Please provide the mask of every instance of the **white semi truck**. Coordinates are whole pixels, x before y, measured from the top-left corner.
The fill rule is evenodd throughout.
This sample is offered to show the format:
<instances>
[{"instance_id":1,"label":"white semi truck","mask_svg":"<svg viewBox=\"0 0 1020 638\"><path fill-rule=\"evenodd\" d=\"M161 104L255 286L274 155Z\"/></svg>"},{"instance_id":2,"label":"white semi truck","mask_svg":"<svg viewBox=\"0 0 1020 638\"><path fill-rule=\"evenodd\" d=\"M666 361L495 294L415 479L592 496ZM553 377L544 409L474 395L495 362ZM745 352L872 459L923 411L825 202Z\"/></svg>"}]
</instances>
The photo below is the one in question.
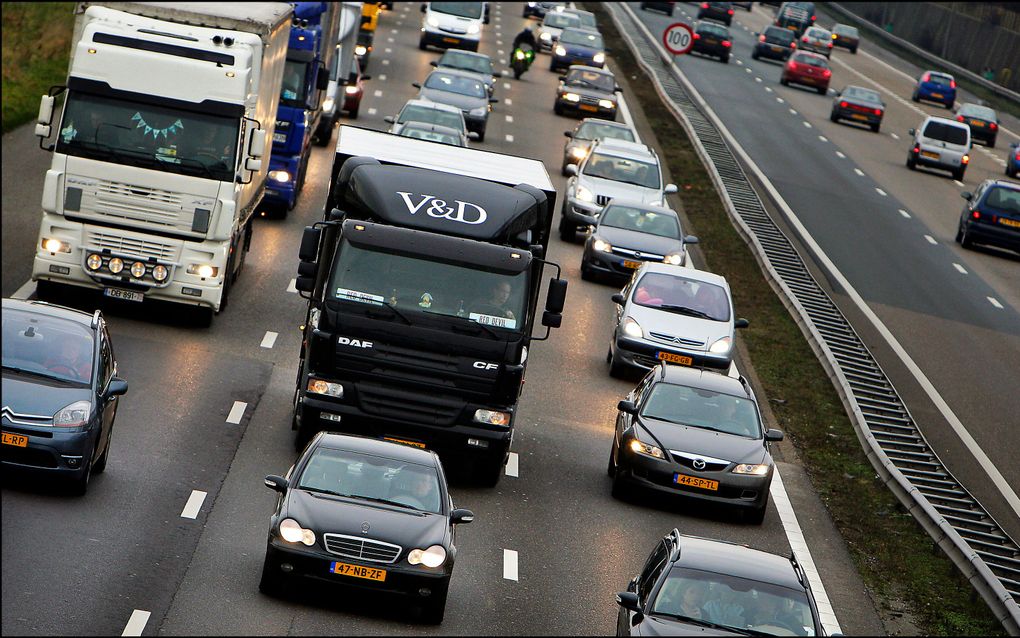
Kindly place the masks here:
<instances>
[{"instance_id":1,"label":"white semi truck","mask_svg":"<svg viewBox=\"0 0 1020 638\"><path fill-rule=\"evenodd\" d=\"M193 305L204 322L224 308L251 241L253 211L263 198L268 170L268 140L272 140L293 12L289 3L180 3L78 3L67 83L42 98L36 132L42 143L55 134L55 142L43 148L54 152L44 183L42 217L33 268L38 297L59 300L64 285L102 290L106 296L132 301L159 300ZM52 122L57 94L67 91L59 123Z\"/></svg>"}]
</instances>

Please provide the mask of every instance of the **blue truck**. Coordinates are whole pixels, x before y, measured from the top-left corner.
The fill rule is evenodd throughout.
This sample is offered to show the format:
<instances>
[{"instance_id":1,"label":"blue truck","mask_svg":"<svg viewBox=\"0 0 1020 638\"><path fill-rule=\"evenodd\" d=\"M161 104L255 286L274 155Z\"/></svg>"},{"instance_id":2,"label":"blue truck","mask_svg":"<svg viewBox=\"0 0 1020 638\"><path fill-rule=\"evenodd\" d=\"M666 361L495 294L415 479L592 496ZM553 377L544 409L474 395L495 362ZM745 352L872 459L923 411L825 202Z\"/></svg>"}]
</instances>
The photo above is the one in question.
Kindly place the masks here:
<instances>
[{"instance_id":1,"label":"blue truck","mask_svg":"<svg viewBox=\"0 0 1020 638\"><path fill-rule=\"evenodd\" d=\"M322 114L323 94L329 83L327 69L335 50L340 18L339 3L329 2L293 2L295 19L291 29L269 165L269 178L264 199L265 208L280 210L284 213L293 209L303 185L309 159L313 135L317 128Z\"/></svg>"}]
</instances>

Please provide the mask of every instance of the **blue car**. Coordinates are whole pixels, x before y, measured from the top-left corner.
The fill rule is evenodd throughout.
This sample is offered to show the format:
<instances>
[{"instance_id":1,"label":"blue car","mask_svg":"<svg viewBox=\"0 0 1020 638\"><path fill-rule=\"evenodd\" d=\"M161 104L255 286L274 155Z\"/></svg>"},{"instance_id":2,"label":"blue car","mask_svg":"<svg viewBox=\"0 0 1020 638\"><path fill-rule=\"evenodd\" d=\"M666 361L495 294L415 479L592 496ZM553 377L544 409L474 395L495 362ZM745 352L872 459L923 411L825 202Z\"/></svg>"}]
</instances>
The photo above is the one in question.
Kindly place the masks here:
<instances>
[{"instance_id":1,"label":"blue car","mask_svg":"<svg viewBox=\"0 0 1020 638\"><path fill-rule=\"evenodd\" d=\"M1020 142L1016 142L1010 145L1009 152L1006 161L1005 174L1009 177L1016 178L1020 169Z\"/></svg>"},{"instance_id":2,"label":"blue car","mask_svg":"<svg viewBox=\"0 0 1020 638\"><path fill-rule=\"evenodd\" d=\"M993 245L1020 253L1020 185L1005 180L987 179L973 192L965 192L960 195L968 201L961 213L956 240L963 248L969 248L975 243Z\"/></svg>"},{"instance_id":3,"label":"blue car","mask_svg":"<svg viewBox=\"0 0 1020 638\"><path fill-rule=\"evenodd\" d=\"M952 75L933 71L926 71L919 78L911 98L915 103L923 100L940 103L949 109L953 108L956 96L956 82Z\"/></svg>"},{"instance_id":4,"label":"blue car","mask_svg":"<svg viewBox=\"0 0 1020 638\"><path fill-rule=\"evenodd\" d=\"M566 28L560 35L558 43L553 46L550 70L555 71L576 64L601 68L604 66L606 53L601 34L595 31L578 28Z\"/></svg>"}]
</instances>

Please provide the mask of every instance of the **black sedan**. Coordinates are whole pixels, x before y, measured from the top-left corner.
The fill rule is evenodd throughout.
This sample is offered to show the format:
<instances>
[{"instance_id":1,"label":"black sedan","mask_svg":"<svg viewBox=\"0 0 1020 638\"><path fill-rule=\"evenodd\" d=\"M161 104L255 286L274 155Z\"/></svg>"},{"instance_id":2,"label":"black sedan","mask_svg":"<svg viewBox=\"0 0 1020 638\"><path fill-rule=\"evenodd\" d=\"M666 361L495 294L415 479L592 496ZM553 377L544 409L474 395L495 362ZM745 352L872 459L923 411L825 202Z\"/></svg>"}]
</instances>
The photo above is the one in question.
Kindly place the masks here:
<instances>
[{"instance_id":1,"label":"black sedan","mask_svg":"<svg viewBox=\"0 0 1020 638\"><path fill-rule=\"evenodd\" d=\"M435 625L443 621L447 595L456 556L455 525L473 521L472 511L454 508L440 460L434 452L416 448L415 444L320 432L306 447L285 478L273 475L265 477L265 485L281 494L270 524L266 554L259 588L264 594L281 595L298 582L344 586L383 593L400 593L421 605L422 620Z\"/></svg>"},{"instance_id":2,"label":"black sedan","mask_svg":"<svg viewBox=\"0 0 1020 638\"><path fill-rule=\"evenodd\" d=\"M108 460L119 396L127 393L128 383L117 376L117 363L104 319L99 311L91 314L38 301L4 299L2 306L2 357L3 361L2 462L4 466L69 480L74 493L85 494L92 474L104 471Z\"/></svg>"},{"instance_id":3,"label":"black sedan","mask_svg":"<svg viewBox=\"0 0 1020 638\"><path fill-rule=\"evenodd\" d=\"M554 112L558 115L568 114L573 115L589 115L615 121L618 111L618 98L616 94L622 90L616 83L614 75L609 71L593 67L575 65L562 77L554 104Z\"/></svg>"},{"instance_id":4,"label":"black sedan","mask_svg":"<svg viewBox=\"0 0 1020 638\"><path fill-rule=\"evenodd\" d=\"M560 35L558 41L552 48L552 55L550 63L550 70L554 71L574 65L583 65L601 68L604 67L606 54L601 33L580 28L566 28Z\"/></svg>"},{"instance_id":5,"label":"black sedan","mask_svg":"<svg viewBox=\"0 0 1020 638\"><path fill-rule=\"evenodd\" d=\"M675 212L669 209L619 199L615 199L602 210L597 219L591 219L592 226L587 235L580 267L582 278L589 280L594 278L597 273L621 285L630 279L636 269L645 261L662 262L684 267L690 261L685 245L698 243L698 238L692 235L683 236L679 218Z\"/></svg>"},{"instance_id":6,"label":"black sedan","mask_svg":"<svg viewBox=\"0 0 1020 638\"><path fill-rule=\"evenodd\" d=\"M979 140L991 148L995 147L999 125L997 113L989 107L971 103L962 103L957 110L956 120L967 124L971 131L972 140Z\"/></svg>"},{"instance_id":7,"label":"black sedan","mask_svg":"<svg viewBox=\"0 0 1020 638\"><path fill-rule=\"evenodd\" d=\"M765 515L774 467L768 443L783 439L782 431L764 428L754 393L743 377L736 379L719 372L661 363L649 372L627 399L620 402L607 473L613 478L613 497L625 498L634 486L665 495L679 495L735 506L742 511L745 521L761 525Z\"/></svg>"},{"instance_id":8,"label":"black sedan","mask_svg":"<svg viewBox=\"0 0 1020 638\"><path fill-rule=\"evenodd\" d=\"M724 64L729 62L732 46L732 40L728 28L719 24L703 21L696 25L693 36L693 45L691 52L719 58Z\"/></svg>"},{"instance_id":9,"label":"black sedan","mask_svg":"<svg viewBox=\"0 0 1020 638\"><path fill-rule=\"evenodd\" d=\"M697 20L710 19L720 21L728 26L731 24L734 13L731 2L701 2L697 15Z\"/></svg>"},{"instance_id":10,"label":"black sedan","mask_svg":"<svg viewBox=\"0 0 1020 638\"><path fill-rule=\"evenodd\" d=\"M793 31L779 26L771 25L759 34L752 52L752 59L764 58L783 61L787 60L796 48L796 35Z\"/></svg>"},{"instance_id":11,"label":"black sedan","mask_svg":"<svg viewBox=\"0 0 1020 638\"><path fill-rule=\"evenodd\" d=\"M873 132L879 133L886 105L878 92L867 88L856 86L847 86L834 98L830 116L830 121L837 122L847 120L868 125Z\"/></svg>"},{"instance_id":12,"label":"black sedan","mask_svg":"<svg viewBox=\"0 0 1020 638\"><path fill-rule=\"evenodd\" d=\"M851 51L851 53L856 54L860 40L859 32L857 28L852 26L841 24L836 24L832 30L833 45L845 48Z\"/></svg>"}]
</instances>

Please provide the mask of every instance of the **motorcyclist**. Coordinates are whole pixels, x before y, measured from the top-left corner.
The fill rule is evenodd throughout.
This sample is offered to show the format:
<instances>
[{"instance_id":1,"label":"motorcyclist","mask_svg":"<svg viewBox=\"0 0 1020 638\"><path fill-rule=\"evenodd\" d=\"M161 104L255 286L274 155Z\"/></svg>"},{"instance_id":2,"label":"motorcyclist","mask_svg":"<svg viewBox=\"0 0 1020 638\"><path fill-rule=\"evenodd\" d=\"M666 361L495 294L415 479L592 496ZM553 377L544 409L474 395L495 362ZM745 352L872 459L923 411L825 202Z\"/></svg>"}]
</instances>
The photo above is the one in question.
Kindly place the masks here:
<instances>
[{"instance_id":1,"label":"motorcyclist","mask_svg":"<svg viewBox=\"0 0 1020 638\"><path fill-rule=\"evenodd\" d=\"M528 26L515 36L510 51L510 64L512 64L514 51L515 51L523 45L528 45L532 51L537 51L538 47L537 40L531 27Z\"/></svg>"}]
</instances>

